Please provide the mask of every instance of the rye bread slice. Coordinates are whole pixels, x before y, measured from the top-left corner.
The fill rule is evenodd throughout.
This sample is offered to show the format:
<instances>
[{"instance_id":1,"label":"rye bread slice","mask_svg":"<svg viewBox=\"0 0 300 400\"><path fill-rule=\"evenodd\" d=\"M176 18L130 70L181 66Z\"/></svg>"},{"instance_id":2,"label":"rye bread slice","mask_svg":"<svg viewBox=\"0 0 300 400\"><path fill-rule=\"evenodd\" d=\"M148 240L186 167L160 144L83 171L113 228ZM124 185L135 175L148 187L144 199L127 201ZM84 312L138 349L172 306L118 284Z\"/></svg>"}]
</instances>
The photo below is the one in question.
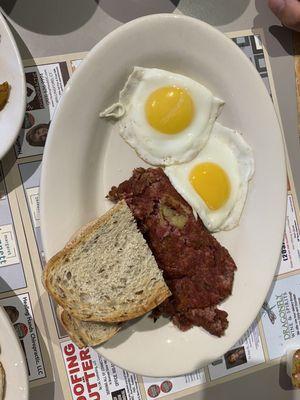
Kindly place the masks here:
<instances>
[{"instance_id":1,"label":"rye bread slice","mask_svg":"<svg viewBox=\"0 0 300 400\"><path fill-rule=\"evenodd\" d=\"M73 317L66 311L60 306L58 306L56 311L59 319L62 325L66 331L73 342L80 348L91 346L97 346L105 342L115 335L121 328L122 323L112 323L112 324L97 322L82 321L77 319Z\"/></svg>"},{"instance_id":2,"label":"rye bread slice","mask_svg":"<svg viewBox=\"0 0 300 400\"><path fill-rule=\"evenodd\" d=\"M121 201L102 216L93 221L84 228L58 253L47 263L44 272L44 284L47 290L59 304L72 316L79 320L111 323L125 321L141 316L154 308L171 295L149 247L138 229L134 218L125 201Z\"/></svg>"}]
</instances>

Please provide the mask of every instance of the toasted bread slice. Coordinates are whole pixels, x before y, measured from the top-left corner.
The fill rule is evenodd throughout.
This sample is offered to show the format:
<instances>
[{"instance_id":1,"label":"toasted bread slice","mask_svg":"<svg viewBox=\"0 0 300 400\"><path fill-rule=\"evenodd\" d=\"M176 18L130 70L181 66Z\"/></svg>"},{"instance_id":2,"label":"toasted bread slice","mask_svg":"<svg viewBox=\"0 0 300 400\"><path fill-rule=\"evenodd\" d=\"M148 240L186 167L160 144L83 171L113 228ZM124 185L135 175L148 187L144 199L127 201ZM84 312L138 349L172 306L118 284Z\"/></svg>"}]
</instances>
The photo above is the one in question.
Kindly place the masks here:
<instances>
[{"instance_id":1,"label":"toasted bread slice","mask_svg":"<svg viewBox=\"0 0 300 400\"><path fill-rule=\"evenodd\" d=\"M77 319L73 317L59 305L57 308L57 315L62 325L70 337L73 342L80 348L91 346L96 346L101 344L108 340L112 337L121 329L122 323L108 324L107 323L95 322L82 321Z\"/></svg>"},{"instance_id":2,"label":"toasted bread slice","mask_svg":"<svg viewBox=\"0 0 300 400\"><path fill-rule=\"evenodd\" d=\"M133 216L124 199L105 214L88 225L83 229L57 254L47 263L44 272L44 283L47 290L62 307L70 314L77 319L85 321L93 321L111 323L129 320L140 316L153 309L171 295L153 256L146 242L137 227Z\"/></svg>"}]
</instances>

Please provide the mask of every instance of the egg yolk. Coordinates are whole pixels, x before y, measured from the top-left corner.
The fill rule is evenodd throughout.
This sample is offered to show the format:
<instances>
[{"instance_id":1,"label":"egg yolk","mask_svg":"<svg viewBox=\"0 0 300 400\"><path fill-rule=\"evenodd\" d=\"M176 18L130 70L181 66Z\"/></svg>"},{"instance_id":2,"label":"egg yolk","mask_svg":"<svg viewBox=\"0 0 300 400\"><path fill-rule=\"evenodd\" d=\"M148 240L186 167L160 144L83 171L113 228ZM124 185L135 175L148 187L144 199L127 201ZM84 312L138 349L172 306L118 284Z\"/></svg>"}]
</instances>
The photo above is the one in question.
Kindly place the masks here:
<instances>
[{"instance_id":1,"label":"egg yolk","mask_svg":"<svg viewBox=\"0 0 300 400\"><path fill-rule=\"evenodd\" d=\"M192 98L186 89L174 86L166 86L158 89L151 93L146 102L145 107L146 117L148 122L153 128L162 133L169 134L175 134L180 132L187 128L193 120L194 114L194 106Z\"/></svg>"},{"instance_id":2,"label":"egg yolk","mask_svg":"<svg viewBox=\"0 0 300 400\"><path fill-rule=\"evenodd\" d=\"M207 162L196 165L191 171L189 176L189 180L191 184L195 190L200 196L206 204L210 210L217 210L223 206L227 201L229 197L231 189L230 182L228 177L226 173L221 167L214 163Z\"/></svg>"}]
</instances>

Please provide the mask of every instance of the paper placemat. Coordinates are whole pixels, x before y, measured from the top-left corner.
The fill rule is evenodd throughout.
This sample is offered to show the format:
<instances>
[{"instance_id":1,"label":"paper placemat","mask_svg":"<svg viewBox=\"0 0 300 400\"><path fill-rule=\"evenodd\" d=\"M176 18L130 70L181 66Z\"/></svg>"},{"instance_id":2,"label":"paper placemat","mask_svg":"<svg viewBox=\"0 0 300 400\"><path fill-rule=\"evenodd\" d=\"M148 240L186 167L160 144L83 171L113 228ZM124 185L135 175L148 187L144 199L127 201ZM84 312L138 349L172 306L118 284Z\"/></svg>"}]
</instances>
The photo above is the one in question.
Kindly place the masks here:
<instances>
[{"instance_id":1,"label":"paper placemat","mask_svg":"<svg viewBox=\"0 0 300 400\"><path fill-rule=\"evenodd\" d=\"M300 32L293 32L293 38L295 66L296 89L297 102L298 120L298 133L300 133Z\"/></svg>"},{"instance_id":2,"label":"paper placemat","mask_svg":"<svg viewBox=\"0 0 300 400\"><path fill-rule=\"evenodd\" d=\"M27 86L27 109L22 129L13 149L0 165L0 304L5 306L18 335L26 357L30 383L32 387L60 379L64 398L77 400L92 399L126 400L149 399L164 397L176 398L256 371L280 362L288 347L300 340L300 259L299 208L288 158L287 156L288 182L286 226L281 255L272 291L268 296L259 315L245 334L224 356L209 365L190 374L174 378L163 377L156 379L138 376L121 369L100 356L91 348L79 350L66 335L56 318L54 305L42 286L41 277L45 262L41 239L39 207L39 183L45 140L51 119L68 80L86 54L78 53L24 61ZM236 32L228 35L254 64L271 96L280 119L271 69L262 30Z\"/></svg>"}]
</instances>

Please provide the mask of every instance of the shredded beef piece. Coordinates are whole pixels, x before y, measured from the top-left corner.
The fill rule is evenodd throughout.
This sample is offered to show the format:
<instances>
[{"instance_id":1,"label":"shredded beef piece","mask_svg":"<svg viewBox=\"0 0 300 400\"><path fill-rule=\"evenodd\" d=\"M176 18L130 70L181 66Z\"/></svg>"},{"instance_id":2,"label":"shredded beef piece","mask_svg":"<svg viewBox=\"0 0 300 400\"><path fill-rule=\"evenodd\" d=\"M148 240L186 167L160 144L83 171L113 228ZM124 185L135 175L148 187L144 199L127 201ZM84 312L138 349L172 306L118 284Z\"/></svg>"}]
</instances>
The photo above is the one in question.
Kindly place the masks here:
<instances>
[{"instance_id":1,"label":"shredded beef piece","mask_svg":"<svg viewBox=\"0 0 300 400\"><path fill-rule=\"evenodd\" d=\"M219 310L216 306L231 294L236 265L226 249L210 234L200 219L195 219L191 208L170 183L169 179L160 168L138 168L133 171L133 175L130 179L111 189L108 196L114 202L125 199L135 218L139 227L152 251L161 270L172 295L153 311L152 315L155 320L161 315L169 317L181 330L186 330L194 326L200 326L216 336L222 336L228 326L227 315L225 311Z\"/></svg>"}]
</instances>

